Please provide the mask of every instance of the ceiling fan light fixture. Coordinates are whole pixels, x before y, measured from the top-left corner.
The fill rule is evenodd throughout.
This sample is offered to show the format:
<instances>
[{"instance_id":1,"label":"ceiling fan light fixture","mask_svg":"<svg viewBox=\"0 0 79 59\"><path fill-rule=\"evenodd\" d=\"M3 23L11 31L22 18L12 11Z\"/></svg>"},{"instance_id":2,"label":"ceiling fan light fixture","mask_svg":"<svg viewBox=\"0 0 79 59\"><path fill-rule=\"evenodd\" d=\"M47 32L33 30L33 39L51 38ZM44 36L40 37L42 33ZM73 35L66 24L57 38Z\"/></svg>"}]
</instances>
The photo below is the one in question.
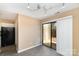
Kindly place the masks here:
<instances>
[{"instance_id":1,"label":"ceiling fan light fixture","mask_svg":"<svg viewBox=\"0 0 79 59\"><path fill-rule=\"evenodd\" d=\"M36 11L42 8L40 6L38 3L37 6L34 8L33 9L29 3L27 5L27 9L29 9L31 11Z\"/></svg>"}]
</instances>

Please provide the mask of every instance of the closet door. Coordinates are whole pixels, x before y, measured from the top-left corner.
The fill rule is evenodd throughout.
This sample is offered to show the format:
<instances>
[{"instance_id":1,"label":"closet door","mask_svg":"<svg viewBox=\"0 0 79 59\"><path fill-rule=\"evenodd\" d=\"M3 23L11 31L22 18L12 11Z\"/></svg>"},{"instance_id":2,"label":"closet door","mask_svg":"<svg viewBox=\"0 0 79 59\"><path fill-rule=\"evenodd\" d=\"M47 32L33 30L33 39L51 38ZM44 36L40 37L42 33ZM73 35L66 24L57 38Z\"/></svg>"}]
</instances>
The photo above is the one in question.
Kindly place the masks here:
<instances>
[{"instance_id":1,"label":"closet door","mask_svg":"<svg viewBox=\"0 0 79 59\"><path fill-rule=\"evenodd\" d=\"M65 56L71 56L72 54L72 18L70 17L68 18L64 18L58 21L57 22L56 27L57 25L57 52Z\"/></svg>"}]
</instances>

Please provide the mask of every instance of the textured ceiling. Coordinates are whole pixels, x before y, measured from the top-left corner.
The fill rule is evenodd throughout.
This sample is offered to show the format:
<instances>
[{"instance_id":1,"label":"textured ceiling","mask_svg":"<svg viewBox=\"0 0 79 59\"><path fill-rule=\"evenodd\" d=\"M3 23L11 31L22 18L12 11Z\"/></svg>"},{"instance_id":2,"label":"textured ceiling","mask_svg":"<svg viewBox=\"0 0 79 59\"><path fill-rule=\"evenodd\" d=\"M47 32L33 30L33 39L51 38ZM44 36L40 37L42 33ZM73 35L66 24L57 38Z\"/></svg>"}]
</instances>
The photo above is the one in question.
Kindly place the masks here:
<instances>
[{"instance_id":1,"label":"textured ceiling","mask_svg":"<svg viewBox=\"0 0 79 59\"><path fill-rule=\"evenodd\" d=\"M37 5L39 4L35 3L31 3L29 4L30 8L30 9L27 8L28 4L26 3L0 3L0 18L7 19L14 19L15 18L17 13L21 13L27 16L29 16L33 17L37 19L42 19L55 14L58 12L62 12L73 9L74 8L75 8L79 7L79 4L77 3L65 3L64 7L63 8L62 3L39 3L40 9L37 9Z\"/></svg>"}]
</instances>

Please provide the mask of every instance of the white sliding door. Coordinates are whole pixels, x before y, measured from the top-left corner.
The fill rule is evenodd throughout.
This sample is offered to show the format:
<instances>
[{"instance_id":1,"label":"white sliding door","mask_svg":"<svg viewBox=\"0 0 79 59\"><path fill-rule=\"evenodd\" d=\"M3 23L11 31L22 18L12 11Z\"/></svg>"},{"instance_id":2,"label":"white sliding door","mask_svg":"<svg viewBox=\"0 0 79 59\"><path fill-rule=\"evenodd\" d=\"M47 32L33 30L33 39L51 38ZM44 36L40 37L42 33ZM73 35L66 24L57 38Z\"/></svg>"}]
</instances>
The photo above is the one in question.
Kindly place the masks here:
<instances>
[{"instance_id":1,"label":"white sliding door","mask_svg":"<svg viewBox=\"0 0 79 59\"><path fill-rule=\"evenodd\" d=\"M57 52L65 56L71 56L72 54L72 17L68 17L66 18L62 18L62 20L57 21L57 25L56 23L57 29Z\"/></svg>"}]
</instances>

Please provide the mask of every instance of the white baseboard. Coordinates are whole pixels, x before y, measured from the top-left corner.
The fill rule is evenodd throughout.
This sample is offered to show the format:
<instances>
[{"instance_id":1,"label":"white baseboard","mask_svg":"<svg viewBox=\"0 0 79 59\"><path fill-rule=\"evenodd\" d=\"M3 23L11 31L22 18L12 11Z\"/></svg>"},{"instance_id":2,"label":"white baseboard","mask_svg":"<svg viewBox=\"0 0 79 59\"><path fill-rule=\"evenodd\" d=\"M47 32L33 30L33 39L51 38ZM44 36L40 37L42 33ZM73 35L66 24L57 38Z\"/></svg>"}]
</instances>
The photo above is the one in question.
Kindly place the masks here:
<instances>
[{"instance_id":1,"label":"white baseboard","mask_svg":"<svg viewBox=\"0 0 79 59\"><path fill-rule=\"evenodd\" d=\"M41 45L42 44L40 44L27 48L20 50L17 51L17 53L20 53L33 48Z\"/></svg>"}]
</instances>

